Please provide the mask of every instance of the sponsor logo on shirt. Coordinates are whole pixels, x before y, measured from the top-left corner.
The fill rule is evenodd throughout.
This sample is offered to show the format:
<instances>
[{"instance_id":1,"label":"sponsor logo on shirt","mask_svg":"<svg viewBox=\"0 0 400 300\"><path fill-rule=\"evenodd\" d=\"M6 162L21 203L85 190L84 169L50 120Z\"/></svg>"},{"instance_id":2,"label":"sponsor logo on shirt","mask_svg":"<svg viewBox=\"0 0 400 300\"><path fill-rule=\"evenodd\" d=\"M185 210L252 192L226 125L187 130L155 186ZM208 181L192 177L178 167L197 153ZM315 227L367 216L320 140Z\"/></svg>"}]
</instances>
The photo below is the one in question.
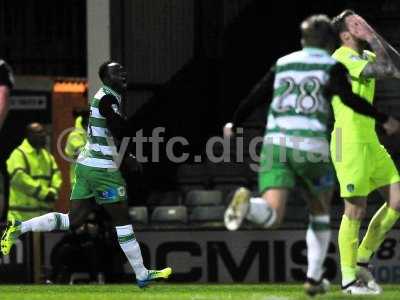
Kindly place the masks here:
<instances>
[{"instance_id":1,"label":"sponsor logo on shirt","mask_svg":"<svg viewBox=\"0 0 400 300\"><path fill-rule=\"evenodd\" d=\"M117 189L110 188L102 192L101 193L101 197L104 199L111 200L116 198L118 194L118 193Z\"/></svg>"}]
</instances>

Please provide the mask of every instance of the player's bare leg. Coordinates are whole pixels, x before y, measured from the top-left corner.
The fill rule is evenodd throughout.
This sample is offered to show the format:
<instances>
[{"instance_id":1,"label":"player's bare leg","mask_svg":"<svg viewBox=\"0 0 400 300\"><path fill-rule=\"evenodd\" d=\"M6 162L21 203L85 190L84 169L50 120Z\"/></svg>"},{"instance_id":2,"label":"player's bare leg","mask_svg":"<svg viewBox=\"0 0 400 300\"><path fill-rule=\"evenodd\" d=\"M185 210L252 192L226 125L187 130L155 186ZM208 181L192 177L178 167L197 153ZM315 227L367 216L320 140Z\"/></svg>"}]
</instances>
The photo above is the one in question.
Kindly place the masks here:
<instances>
[{"instance_id":1,"label":"player's bare leg","mask_svg":"<svg viewBox=\"0 0 400 300\"><path fill-rule=\"evenodd\" d=\"M378 189L380 192L387 200L375 214L370 223L366 234L358 249L357 264L357 269L358 277L364 281L369 288L381 292L382 288L377 284L369 268L369 264L372 257L384 240L387 233L399 219L400 213L400 183L395 183Z\"/></svg>"},{"instance_id":2,"label":"player's bare leg","mask_svg":"<svg viewBox=\"0 0 400 300\"><path fill-rule=\"evenodd\" d=\"M280 226L283 222L286 210L286 204L291 190L284 188L273 188L267 190L262 196L263 201L261 205L262 206L250 206L249 216L248 214L247 219L254 219L260 222L261 225L266 228L275 228ZM268 215L268 218L264 218L264 222L261 217L267 215ZM258 213L257 208L261 208L261 214ZM256 199L252 200L257 203ZM253 207L253 211L251 208Z\"/></svg>"},{"instance_id":3,"label":"player's bare leg","mask_svg":"<svg viewBox=\"0 0 400 300\"><path fill-rule=\"evenodd\" d=\"M130 264L136 275L137 283L140 288L145 287L156 280L161 279L166 279L172 274L172 269L168 267L161 270L149 270L144 266L141 252L139 244L136 239L128 214L128 208L126 202L118 202L116 203L104 204L103 207L111 217L115 227L118 238L118 241Z\"/></svg>"},{"instance_id":4,"label":"player's bare leg","mask_svg":"<svg viewBox=\"0 0 400 300\"><path fill-rule=\"evenodd\" d=\"M85 221L93 206L94 199L90 198L82 201L72 201L69 214L64 214L56 212L50 213L24 221L14 219L10 220L1 238L1 251L3 255L8 255L19 236L27 232L47 232L55 230L63 230L67 231L71 228L77 228Z\"/></svg>"}]
</instances>

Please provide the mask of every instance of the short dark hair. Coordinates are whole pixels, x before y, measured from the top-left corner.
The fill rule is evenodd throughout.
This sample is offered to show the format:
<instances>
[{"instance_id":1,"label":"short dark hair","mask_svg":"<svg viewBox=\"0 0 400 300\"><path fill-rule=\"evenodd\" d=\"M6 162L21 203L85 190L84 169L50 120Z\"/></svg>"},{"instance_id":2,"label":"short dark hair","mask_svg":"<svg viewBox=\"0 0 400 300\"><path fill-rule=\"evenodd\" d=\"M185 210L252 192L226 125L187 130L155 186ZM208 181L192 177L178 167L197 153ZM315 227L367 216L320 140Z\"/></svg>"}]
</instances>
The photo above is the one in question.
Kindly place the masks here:
<instances>
[{"instance_id":1,"label":"short dark hair","mask_svg":"<svg viewBox=\"0 0 400 300\"><path fill-rule=\"evenodd\" d=\"M37 122L33 122L33 123L28 124L25 129L27 135L31 134L32 133L40 132L45 131L45 129L43 125L41 123Z\"/></svg>"},{"instance_id":2,"label":"short dark hair","mask_svg":"<svg viewBox=\"0 0 400 300\"><path fill-rule=\"evenodd\" d=\"M336 42L337 38L335 31L333 29L330 18L326 15L320 14L318 15L313 15L307 18L302 22L300 27L303 41L305 46L309 46L320 47L324 48L327 46L332 44L332 42Z\"/></svg>"},{"instance_id":3,"label":"short dark hair","mask_svg":"<svg viewBox=\"0 0 400 300\"><path fill-rule=\"evenodd\" d=\"M114 61L111 60L109 60L105 62L100 65L98 73L99 77L100 77L101 81L104 81L105 76L106 76L108 68L108 65Z\"/></svg>"},{"instance_id":4,"label":"short dark hair","mask_svg":"<svg viewBox=\"0 0 400 300\"><path fill-rule=\"evenodd\" d=\"M347 9L345 10L335 17L333 18L332 23L334 29L337 34L339 34L343 32L348 30L345 20L348 16L354 15L356 14L353 10Z\"/></svg>"}]
</instances>

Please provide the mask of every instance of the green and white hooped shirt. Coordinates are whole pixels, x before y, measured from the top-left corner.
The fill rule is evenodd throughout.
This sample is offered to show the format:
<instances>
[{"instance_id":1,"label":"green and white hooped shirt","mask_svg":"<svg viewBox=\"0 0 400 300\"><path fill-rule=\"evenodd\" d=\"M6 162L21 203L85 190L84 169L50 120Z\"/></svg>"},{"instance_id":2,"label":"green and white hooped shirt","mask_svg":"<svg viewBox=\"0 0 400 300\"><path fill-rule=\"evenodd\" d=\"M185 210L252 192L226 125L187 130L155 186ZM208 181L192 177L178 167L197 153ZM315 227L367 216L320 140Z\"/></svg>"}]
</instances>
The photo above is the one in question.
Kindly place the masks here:
<instances>
[{"instance_id":1,"label":"green and white hooped shirt","mask_svg":"<svg viewBox=\"0 0 400 300\"><path fill-rule=\"evenodd\" d=\"M117 168L115 161L117 154L117 149L115 145L113 137L107 127L106 118L101 115L98 108L100 100L106 95L113 95L117 100L119 105L112 105L113 108L116 113L121 114L121 96L116 92L107 86L102 86L97 92L90 102L89 104L90 114L87 131L87 141L84 148L79 155L77 163L87 166L92 167L112 169Z\"/></svg>"},{"instance_id":2,"label":"green and white hooped shirt","mask_svg":"<svg viewBox=\"0 0 400 300\"><path fill-rule=\"evenodd\" d=\"M322 94L322 89L329 79L329 72L332 66L337 63L327 52L321 49L313 48L304 48L303 50L295 52L278 59L276 66L273 99L269 109L267 126L264 141L265 144L272 144L299 150L329 155L328 130L327 125L331 115L330 101L327 101Z\"/></svg>"}]
</instances>

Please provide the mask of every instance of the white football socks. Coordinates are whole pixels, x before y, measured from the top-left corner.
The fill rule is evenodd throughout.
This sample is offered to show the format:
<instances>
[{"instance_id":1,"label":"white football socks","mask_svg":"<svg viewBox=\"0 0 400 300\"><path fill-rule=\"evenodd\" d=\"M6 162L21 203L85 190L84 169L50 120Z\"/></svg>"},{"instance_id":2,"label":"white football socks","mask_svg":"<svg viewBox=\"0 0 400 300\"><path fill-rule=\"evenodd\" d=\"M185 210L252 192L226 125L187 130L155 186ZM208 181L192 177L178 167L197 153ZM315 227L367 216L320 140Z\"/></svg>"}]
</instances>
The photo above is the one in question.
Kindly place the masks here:
<instances>
[{"instance_id":1,"label":"white football socks","mask_svg":"<svg viewBox=\"0 0 400 300\"><path fill-rule=\"evenodd\" d=\"M148 271L144 266L142 257L140 247L136 239L134 234L132 225L126 225L124 226L116 226L116 229L119 243L128 260L134 271L137 279L142 280L146 279L148 275Z\"/></svg>"},{"instance_id":2,"label":"white football socks","mask_svg":"<svg viewBox=\"0 0 400 300\"><path fill-rule=\"evenodd\" d=\"M307 277L317 281L321 280L324 271L323 264L325 260L327 253L331 237L330 224L330 219L329 215L320 215L316 216L310 216L309 222L309 226L306 234L307 252L308 264Z\"/></svg>"},{"instance_id":3,"label":"white football socks","mask_svg":"<svg viewBox=\"0 0 400 300\"><path fill-rule=\"evenodd\" d=\"M69 230L69 219L68 214L57 213L53 212L54 213L49 213L41 216L30 219L21 223L21 234L31 231L36 232L47 232L55 230Z\"/></svg>"},{"instance_id":4,"label":"white football socks","mask_svg":"<svg viewBox=\"0 0 400 300\"><path fill-rule=\"evenodd\" d=\"M267 202L263 198L257 197L259 198L252 197L250 200L248 213L246 217L247 220L253 223L260 225L265 228L268 228L275 224L277 218L275 209L271 208Z\"/></svg>"}]
</instances>

